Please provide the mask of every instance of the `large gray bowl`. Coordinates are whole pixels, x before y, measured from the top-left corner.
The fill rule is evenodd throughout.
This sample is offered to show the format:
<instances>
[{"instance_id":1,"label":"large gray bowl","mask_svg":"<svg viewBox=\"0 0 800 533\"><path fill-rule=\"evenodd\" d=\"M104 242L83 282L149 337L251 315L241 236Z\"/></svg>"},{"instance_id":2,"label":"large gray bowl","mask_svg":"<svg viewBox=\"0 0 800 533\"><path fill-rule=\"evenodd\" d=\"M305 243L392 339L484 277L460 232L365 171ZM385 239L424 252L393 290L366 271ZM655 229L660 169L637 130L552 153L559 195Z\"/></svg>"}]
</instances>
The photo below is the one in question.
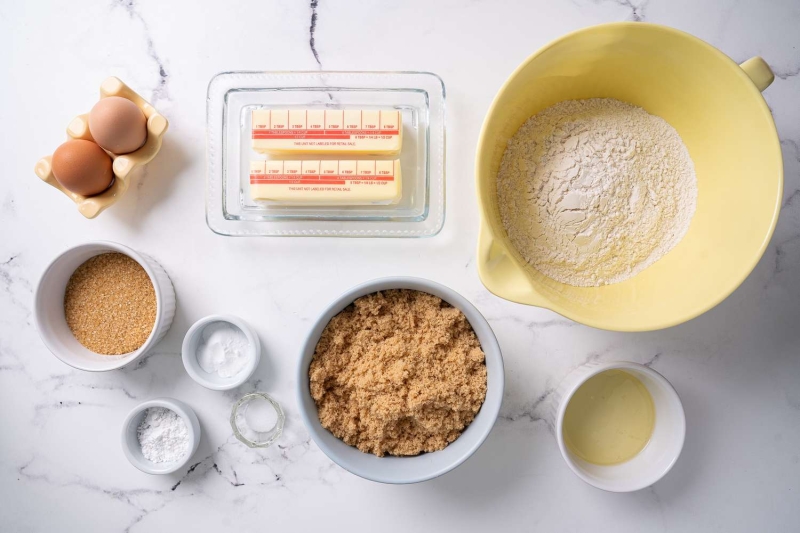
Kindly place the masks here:
<instances>
[{"instance_id":1,"label":"large gray bowl","mask_svg":"<svg viewBox=\"0 0 800 533\"><path fill-rule=\"evenodd\" d=\"M369 480L385 483L402 484L422 482L442 475L462 464L479 448L489 434L497 418L502 400L504 385L504 367L500 349L494 333L486 320L472 304L452 289L425 279L406 277L392 277L373 280L357 286L343 294L323 311L310 332L304 345L297 371L298 389L298 403L302 419L315 442L329 458L352 473ZM487 391L485 400L479 413L458 439L442 450L411 457L377 456L363 452L346 444L321 426L315 402L310 393L308 371L317 344L324 329L331 319L358 298L371 293L390 289L412 289L428 293L441 298L463 312L476 333L484 352L487 371Z\"/></svg>"}]
</instances>

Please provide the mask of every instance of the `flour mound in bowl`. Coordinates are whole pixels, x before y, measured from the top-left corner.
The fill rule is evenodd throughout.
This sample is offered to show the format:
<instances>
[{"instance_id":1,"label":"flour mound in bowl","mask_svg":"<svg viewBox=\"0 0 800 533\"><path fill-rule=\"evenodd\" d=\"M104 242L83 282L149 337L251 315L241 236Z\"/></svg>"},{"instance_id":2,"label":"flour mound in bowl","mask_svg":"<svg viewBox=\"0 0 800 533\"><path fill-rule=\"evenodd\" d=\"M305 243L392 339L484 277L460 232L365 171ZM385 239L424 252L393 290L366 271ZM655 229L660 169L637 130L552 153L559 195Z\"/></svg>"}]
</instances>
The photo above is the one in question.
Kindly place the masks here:
<instances>
[{"instance_id":1,"label":"flour mound in bowl","mask_svg":"<svg viewBox=\"0 0 800 533\"><path fill-rule=\"evenodd\" d=\"M309 371L311 394L316 403L321 424L338 438L364 452L378 455L410 456L440 450L455 440L477 415L485 399L487 384L485 357L477 337L463 313L435 296L414 290L399 289L374 293L359 298L330 321L320 337Z\"/></svg>"},{"instance_id":2,"label":"flour mound in bowl","mask_svg":"<svg viewBox=\"0 0 800 533\"><path fill-rule=\"evenodd\" d=\"M629 279L657 261L679 243L687 231L696 207L697 187L694 166L687 149L676 130L661 118L647 113L644 109L613 99L564 100L528 119L508 142L497 177L497 196L501 219L512 244L524 259L541 273L557 281L574 286L599 286Z\"/></svg>"}]
</instances>

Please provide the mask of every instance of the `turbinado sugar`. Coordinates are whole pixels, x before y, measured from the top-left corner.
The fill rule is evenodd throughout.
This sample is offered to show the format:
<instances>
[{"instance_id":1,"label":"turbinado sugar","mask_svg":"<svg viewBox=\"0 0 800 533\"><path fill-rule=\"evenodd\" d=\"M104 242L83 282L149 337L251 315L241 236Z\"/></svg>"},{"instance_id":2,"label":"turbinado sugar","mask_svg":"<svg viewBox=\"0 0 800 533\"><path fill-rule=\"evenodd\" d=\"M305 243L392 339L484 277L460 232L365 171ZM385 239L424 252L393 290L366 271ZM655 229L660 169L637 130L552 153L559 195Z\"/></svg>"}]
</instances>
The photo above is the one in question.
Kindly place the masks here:
<instances>
[{"instance_id":1,"label":"turbinado sugar","mask_svg":"<svg viewBox=\"0 0 800 533\"><path fill-rule=\"evenodd\" d=\"M126 255L119 253L104 253L91 258L78 267L68 281L64 298L64 309L67 325L74 336L85 347L95 353L105 355L118 355L133 352L142 346L151 334L155 323L157 307L155 291L151 279L141 265Z\"/></svg>"}]
</instances>

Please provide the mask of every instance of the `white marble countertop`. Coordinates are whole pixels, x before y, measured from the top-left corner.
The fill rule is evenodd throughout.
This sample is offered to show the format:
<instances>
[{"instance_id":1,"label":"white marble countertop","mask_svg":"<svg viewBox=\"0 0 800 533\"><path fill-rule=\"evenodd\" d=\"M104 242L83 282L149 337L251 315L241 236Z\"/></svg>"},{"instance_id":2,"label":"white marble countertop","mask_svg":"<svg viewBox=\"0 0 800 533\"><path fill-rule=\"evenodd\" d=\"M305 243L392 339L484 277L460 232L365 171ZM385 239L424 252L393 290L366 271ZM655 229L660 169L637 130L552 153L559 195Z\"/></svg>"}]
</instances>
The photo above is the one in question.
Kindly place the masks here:
<instances>
[{"instance_id":1,"label":"white marble countertop","mask_svg":"<svg viewBox=\"0 0 800 533\"><path fill-rule=\"evenodd\" d=\"M800 8L795 0L650 0L375 2L368 6L321 0L312 2L123 0L96 2L15 2L0 7L0 41L3 45L0 120L6 127L2 151L6 163L0 185L0 531L223 531L227 530L438 531L790 531L800 524L800 79ZM504 78L531 52L568 31L603 22L635 19L671 25L705 39L739 61L761 54L778 75L764 95L773 111L783 147L786 176L785 200L777 231L763 259L741 288L715 309L683 326L653 333L621 334L582 327L547 311L499 300L483 289L473 264L478 225L473 179L474 148L485 111ZM447 221L441 235L430 239L385 240L230 238L213 235L204 222L205 93L209 79L222 70L424 70L440 74L448 89ZM474 302L492 324L505 355L507 386L501 417L484 446L463 466L436 480L412 486L385 486L362 480L337 467L312 443L300 421L294 398L294 366L303 338L320 309L342 291L368 278L400 274L421 276L448 284ZM71 369L47 352L32 324L32 290L46 263L67 246L94 239L111 239L155 256L171 274L178 296L178 313L169 334L146 359L126 370L95 374ZM545 414L551 388L574 367L590 357L648 362L672 381L684 401L688 428L684 453L673 470L654 487L632 494L608 494L584 484L563 464ZM144 95L171 121L163 150L122 201L92 222L82 218L71 203L35 178L32 165L61 142L69 119L91 107L102 79L115 74ZM202 389L185 374L178 352L188 325L206 314L237 313L257 327L265 349L257 375L238 392L223 393ZM187 468L170 476L148 476L130 466L118 443L121 421L135 404L158 395L183 399L196 410L204 430L201 446ZM283 404L288 416L280 446L254 452L233 439L227 418L234 398L250 389L266 390ZM365 46L352 37L366 25L381 25L396 36Z\"/></svg>"}]
</instances>

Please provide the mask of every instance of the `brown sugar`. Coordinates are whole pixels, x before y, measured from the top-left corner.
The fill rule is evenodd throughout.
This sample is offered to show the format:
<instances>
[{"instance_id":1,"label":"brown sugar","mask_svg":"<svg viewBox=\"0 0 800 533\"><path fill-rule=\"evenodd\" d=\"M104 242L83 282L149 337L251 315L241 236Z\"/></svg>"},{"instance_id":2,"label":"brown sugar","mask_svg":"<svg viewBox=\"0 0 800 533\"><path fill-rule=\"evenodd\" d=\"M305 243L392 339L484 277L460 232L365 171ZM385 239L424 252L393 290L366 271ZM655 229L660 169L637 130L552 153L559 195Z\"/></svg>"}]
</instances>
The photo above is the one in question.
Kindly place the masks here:
<instances>
[{"instance_id":1,"label":"brown sugar","mask_svg":"<svg viewBox=\"0 0 800 533\"><path fill-rule=\"evenodd\" d=\"M463 313L435 296L418 291L402 289L379 292L361 297L331 320L321 335L309 371L311 393L317 405L321 424L339 438L362 451L380 456L387 454L405 456L440 450L455 440L474 419L485 399L487 383L485 358L478 339Z\"/></svg>"},{"instance_id":2,"label":"brown sugar","mask_svg":"<svg viewBox=\"0 0 800 533\"><path fill-rule=\"evenodd\" d=\"M64 310L68 327L79 342L93 352L104 355L116 355L129 353L141 347L146 341L154 327L157 305L154 287L148 275L141 265L126 255L119 253L105 253L91 258L78 267L68 281L64 299Z\"/></svg>"}]
</instances>

